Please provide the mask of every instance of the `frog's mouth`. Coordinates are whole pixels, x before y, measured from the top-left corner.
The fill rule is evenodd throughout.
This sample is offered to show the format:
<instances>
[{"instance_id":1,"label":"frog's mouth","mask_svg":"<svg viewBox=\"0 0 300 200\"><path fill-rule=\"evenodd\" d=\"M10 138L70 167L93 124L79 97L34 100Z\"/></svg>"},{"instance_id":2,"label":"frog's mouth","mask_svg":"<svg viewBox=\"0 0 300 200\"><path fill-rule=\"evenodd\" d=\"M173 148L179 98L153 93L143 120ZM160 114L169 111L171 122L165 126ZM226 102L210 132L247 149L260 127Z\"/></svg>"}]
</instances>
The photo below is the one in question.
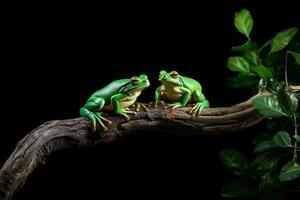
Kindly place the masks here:
<instances>
[{"instance_id":1,"label":"frog's mouth","mask_svg":"<svg viewBox=\"0 0 300 200\"><path fill-rule=\"evenodd\" d=\"M148 86L147 85L143 85L143 86L138 87L131 90L132 91L137 91L146 89Z\"/></svg>"},{"instance_id":2,"label":"frog's mouth","mask_svg":"<svg viewBox=\"0 0 300 200\"><path fill-rule=\"evenodd\" d=\"M158 80L163 84L171 85L176 86L180 86L180 82L177 82L176 80L176 82L171 79L167 79L169 80L162 78Z\"/></svg>"}]
</instances>

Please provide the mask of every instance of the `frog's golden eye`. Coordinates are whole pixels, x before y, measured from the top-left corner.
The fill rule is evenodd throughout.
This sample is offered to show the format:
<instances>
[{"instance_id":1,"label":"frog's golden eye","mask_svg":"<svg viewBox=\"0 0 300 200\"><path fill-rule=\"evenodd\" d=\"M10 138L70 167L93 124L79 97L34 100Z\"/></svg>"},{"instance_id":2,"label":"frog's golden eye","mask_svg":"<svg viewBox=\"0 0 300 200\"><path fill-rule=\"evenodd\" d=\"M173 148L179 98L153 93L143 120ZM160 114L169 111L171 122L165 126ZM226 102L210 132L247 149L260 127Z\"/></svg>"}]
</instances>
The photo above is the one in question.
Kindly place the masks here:
<instances>
[{"instance_id":1,"label":"frog's golden eye","mask_svg":"<svg viewBox=\"0 0 300 200\"><path fill-rule=\"evenodd\" d=\"M131 84L133 85L137 85L141 82L140 81L139 77L135 76L131 78Z\"/></svg>"},{"instance_id":2,"label":"frog's golden eye","mask_svg":"<svg viewBox=\"0 0 300 200\"><path fill-rule=\"evenodd\" d=\"M173 71L172 70L171 75L173 78L178 78L179 76L178 72L177 71Z\"/></svg>"}]
</instances>

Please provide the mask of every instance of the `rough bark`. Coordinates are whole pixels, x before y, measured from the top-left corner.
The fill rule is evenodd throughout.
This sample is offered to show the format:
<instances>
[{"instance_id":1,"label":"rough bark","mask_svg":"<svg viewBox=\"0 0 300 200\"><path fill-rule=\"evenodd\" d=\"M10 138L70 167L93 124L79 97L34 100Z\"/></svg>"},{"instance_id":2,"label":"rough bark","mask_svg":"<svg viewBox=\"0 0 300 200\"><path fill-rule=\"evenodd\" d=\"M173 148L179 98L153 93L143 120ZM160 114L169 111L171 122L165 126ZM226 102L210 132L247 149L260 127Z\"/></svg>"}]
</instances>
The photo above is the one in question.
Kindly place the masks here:
<instances>
[{"instance_id":1,"label":"rough bark","mask_svg":"<svg viewBox=\"0 0 300 200\"><path fill-rule=\"evenodd\" d=\"M235 131L252 126L259 122L264 118L252 106L252 101L254 97L237 105L230 107L224 107L204 109L199 117L192 117L186 112L191 108L184 108L178 109L174 112L162 107L150 107L148 112L141 111L129 121L125 121L122 117L116 116L107 116L112 122L104 136L100 137L99 134L90 132L91 124L90 120L84 118L50 121L45 123L38 127L27 135L17 144L15 149L3 166L0 171L0 199L5 200L11 198L16 191L22 186L27 178L40 163L51 153L61 149L70 148L81 146L94 145L105 142L109 142L136 130L149 129L157 129L178 134L196 134L201 135L205 134L214 135ZM266 95L262 93L258 95Z\"/></svg>"}]
</instances>

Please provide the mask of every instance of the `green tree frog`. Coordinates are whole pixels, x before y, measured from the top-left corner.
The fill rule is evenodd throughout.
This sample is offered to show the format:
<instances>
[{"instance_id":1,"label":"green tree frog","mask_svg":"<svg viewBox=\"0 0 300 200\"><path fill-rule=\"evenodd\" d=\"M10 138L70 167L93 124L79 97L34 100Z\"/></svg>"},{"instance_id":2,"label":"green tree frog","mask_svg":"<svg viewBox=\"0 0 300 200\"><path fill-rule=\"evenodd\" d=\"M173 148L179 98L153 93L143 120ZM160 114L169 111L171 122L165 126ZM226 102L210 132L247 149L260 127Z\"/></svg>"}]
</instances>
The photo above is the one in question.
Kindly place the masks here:
<instances>
[{"instance_id":1,"label":"green tree frog","mask_svg":"<svg viewBox=\"0 0 300 200\"><path fill-rule=\"evenodd\" d=\"M155 104L166 101L172 103L167 106L172 107L172 111L177 108L184 107L189 103L195 103L195 106L188 112L194 116L199 116L203 108L209 108L209 103L202 92L202 88L199 82L191 78L179 75L177 71L173 71L169 73L163 70L159 73L159 81L163 84L155 90Z\"/></svg>"},{"instance_id":2,"label":"green tree frog","mask_svg":"<svg viewBox=\"0 0 300 200\"><path fill-rule=\"evenodd\" d=\"M147 76L143 74L138 77L134 76L130 79L124 79L116 80L110 83L101 89L92 94L85 104L80 110L80 115L83 117L88 117L93 123L93 129L92 127L93 133L96 129L96 123L98 123L102 128L106 132L107 128L102 121L104 121L109 124L113 123L101 115L100 111L113 111L117 114L122 116L129 120L130 118L128 114L136 114L136 112L128 109L128 108L136 103L137 98L139 97L142 91L146 88L150 86L150 83Z\"/></svg>"}]
</instances>

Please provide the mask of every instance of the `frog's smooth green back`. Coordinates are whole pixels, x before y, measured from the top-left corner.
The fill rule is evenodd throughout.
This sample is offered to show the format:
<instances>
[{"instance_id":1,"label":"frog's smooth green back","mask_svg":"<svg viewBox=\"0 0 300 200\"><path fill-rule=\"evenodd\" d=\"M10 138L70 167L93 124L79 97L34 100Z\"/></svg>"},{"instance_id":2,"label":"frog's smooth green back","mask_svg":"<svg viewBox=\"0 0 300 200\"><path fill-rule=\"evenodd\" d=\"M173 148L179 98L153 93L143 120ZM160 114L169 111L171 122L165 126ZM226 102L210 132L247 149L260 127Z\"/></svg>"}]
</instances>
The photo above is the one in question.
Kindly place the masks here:
<instances>
[{"instance_id":1,"label":"frog's smooth green back","mask_svg":"<svg viewBox=\"0 0 300 200\"><path fill-rule=\"evenodd\" d=\"M180 77L184 83L184 86L188 88L189 90L194 91L198 89L201 89L202 91L202 87L201 84L197 81L191 78L183 76L180 76Z\"/></svg>"},{"instance_id":2,"label":"frog's smooth green back","mask_svg":"<svg viewBox=\"0 0 300 200\"><path fill-rule=\"evenodd\" d=\"M106 102L110 102L110 97L118 93L122 87L123 87L128 83L130 82L130 79L121 79L112 82L107 85L94 93L93 93L89 99L96 98L94 97L99 97L103 98Z\"/></svg>"}]
</instances>

